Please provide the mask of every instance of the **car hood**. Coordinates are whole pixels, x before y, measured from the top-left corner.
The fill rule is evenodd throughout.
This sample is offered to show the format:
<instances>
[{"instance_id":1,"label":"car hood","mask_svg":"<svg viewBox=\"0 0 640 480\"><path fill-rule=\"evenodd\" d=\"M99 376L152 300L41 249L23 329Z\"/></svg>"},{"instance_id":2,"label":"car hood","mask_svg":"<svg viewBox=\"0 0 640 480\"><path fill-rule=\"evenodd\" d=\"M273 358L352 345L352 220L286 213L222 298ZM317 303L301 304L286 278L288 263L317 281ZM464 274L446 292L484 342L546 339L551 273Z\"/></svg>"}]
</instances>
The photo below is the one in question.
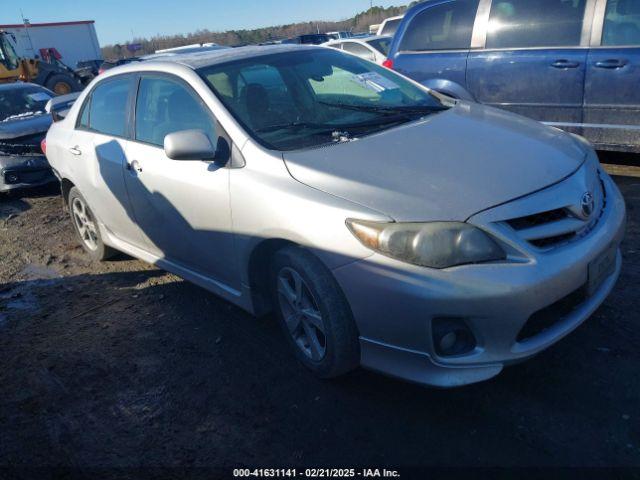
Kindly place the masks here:
<instances>
[{"instance_id":1,"label":"car hood","mask_svg":"<svg viewBox=\"0 0 640 480\"><path fill-rule=\"evenodd\" d=\"M37 115L23 117L19 117L6 121L0 122L0 141L5 140L9 140L18 138L39 133L43 133L47 131L52 122L52 118L51 115L45 114Z\"/></svg>"},{"instance_id":2,"label":"car hood","mask_svg":"<svg viewBox=\"0 0 640 480\"><path fill-rule=\"evenodd\" d=\"M517 115L477 104L461 102L447 111L431 115L425 119L356 140L303 151L285 152L283 156L288 169L295 179L312 187L357 203L385 214L397 221L464 221L476 213L544 188L560 181L576 171L585 160L586 150L568 134Z\"/></svg>"}]
</instances>

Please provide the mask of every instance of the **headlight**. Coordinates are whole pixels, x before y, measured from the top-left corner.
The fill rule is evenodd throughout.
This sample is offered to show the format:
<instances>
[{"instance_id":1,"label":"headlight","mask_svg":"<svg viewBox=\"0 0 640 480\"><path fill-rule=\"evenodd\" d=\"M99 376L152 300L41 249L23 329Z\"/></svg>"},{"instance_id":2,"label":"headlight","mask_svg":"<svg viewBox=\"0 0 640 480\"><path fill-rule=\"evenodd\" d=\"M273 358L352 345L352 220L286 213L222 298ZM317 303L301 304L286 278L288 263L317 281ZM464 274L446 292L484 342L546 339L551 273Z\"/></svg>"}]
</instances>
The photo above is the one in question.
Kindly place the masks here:
<instances>
[{"instance_id":1,"label":"headlight","mask_svg":"<svg viewBox=\"0 0 640 480\"><path fill-rule=\"evenodd\" d=\"M398 260L416 265L440 269L465 264L502 260L506 258L505 252L488 234L470 224L455 222L408 223L385 223L348 219L346 223L351 232L367 247L380 253Z\"/></svg>"}]
</instances>

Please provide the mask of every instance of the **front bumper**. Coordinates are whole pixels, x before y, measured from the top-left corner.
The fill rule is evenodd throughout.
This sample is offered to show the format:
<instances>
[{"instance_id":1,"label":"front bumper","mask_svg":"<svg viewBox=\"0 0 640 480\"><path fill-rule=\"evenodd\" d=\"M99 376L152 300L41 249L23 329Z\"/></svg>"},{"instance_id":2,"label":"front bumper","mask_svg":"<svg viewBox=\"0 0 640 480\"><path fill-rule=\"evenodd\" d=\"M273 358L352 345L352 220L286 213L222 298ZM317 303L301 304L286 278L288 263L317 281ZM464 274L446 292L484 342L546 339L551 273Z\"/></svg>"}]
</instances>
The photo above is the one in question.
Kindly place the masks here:
<instances>
[{"instance_id":1,"label":"front bumper","mask_svg":"<svg viewBox=\"0 0 640 480\"><path fill-rule=\"evenodd\" d=\"M583 323L598 307L612 290L620 273L622 261L618 247L624 235L626 212L622 196L611 179L604 174L603 181L607 194L607 203L595 228L578 240L555 250L531 255L523 261L462 266L437 270L408 265L377 254L334 270L334 274L349 301L361 335L361 362L364 367L414 382L443 387L451 387L482 381L497 375L506 365L530 358L558 341ZM535 335L522 340L518 336L531 317L585 287L588 281L589 265L611 247L616 249L615 268L590 296L585 296L568 312L561 313L553 324ZM475 348L466 354L447 357L439 356L433 340L432 327L433 319L462 319L477 341Z\"/></svg>"},{"instance_id":2,"label":"front bumper","mask_svg":"<svg viewBox=\"0 0 640 480\"><path fill-rule=\"evenodd\" d=\"M53 182L57 180L52 171L46 159L43 155L25 155L21 156L4 156L0 157L0 192L23 188L34 187L44 185Z\"/></svg>"}]
</instances>

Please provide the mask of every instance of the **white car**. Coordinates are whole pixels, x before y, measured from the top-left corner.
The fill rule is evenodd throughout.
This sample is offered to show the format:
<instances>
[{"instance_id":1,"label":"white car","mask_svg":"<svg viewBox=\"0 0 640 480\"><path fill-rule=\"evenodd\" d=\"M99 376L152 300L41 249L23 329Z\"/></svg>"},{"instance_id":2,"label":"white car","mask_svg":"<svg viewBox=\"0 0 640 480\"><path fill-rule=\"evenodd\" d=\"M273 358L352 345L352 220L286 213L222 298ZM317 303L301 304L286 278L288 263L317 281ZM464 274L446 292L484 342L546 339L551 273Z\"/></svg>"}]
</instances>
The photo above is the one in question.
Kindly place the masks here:
<instances>
[{"instance_id":1,"label":"white car","mask_svg":"<svg viewBox=\"0 0 640 480\"><path fill-rule=\"evenodd\" d=\"M365 38L355 38L336 40L325 43L324 46L330 47L350 53L362 58L376 63L382 65L387 58L393 36L372 36Z\"/></svg>"}]
</instances>

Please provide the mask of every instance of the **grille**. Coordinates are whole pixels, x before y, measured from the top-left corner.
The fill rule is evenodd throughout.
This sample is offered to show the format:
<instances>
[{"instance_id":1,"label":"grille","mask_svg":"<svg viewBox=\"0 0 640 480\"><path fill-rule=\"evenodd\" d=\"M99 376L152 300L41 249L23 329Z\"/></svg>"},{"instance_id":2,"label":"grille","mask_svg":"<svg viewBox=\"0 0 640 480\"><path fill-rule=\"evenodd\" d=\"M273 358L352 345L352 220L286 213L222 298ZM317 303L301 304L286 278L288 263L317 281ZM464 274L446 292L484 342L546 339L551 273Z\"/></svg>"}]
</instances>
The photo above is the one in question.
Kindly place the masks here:
<instances>
[{"instance_id":1,"label":"grille","mask_svg":"<svg viewBox=\"0 0 640 480\"><path fill-rule=\"evenodd\" d=\"M595 210L589 219L585 219L573 212L580 211L578 206L569 206L545 211L521 217L510 219L504 222L516 232L518 236L536 248L543 250L550 250L582 237L590 232L598 222L606 205L606 192L602 179L598 177L598 187L594 193Z\"/></svg>"},{"instance_id":2,"label":"grille","mask_svg":"<svg viewBox=\"0 0 640 480\"><path fill-rule=\"evenodd\" d=\"M510 226L516 230L520 230L546 224L566 218L568 218L570 214L566 209L557 209L548 211L506 221Z\"/></svg>"},{"instance_id":3,"label":"grille","mask_svg":"<svg viewBox=\"0 0 640 480\"><path fill-rule=\"evenodd\" d=\"M587 300L588 297L586 284L565 297L551 305L533 314L528 320L518 335L517 341L520 342L530 339L542 333L564 319L569 315L578 307Z\"/></svg>"}]
</instances>

